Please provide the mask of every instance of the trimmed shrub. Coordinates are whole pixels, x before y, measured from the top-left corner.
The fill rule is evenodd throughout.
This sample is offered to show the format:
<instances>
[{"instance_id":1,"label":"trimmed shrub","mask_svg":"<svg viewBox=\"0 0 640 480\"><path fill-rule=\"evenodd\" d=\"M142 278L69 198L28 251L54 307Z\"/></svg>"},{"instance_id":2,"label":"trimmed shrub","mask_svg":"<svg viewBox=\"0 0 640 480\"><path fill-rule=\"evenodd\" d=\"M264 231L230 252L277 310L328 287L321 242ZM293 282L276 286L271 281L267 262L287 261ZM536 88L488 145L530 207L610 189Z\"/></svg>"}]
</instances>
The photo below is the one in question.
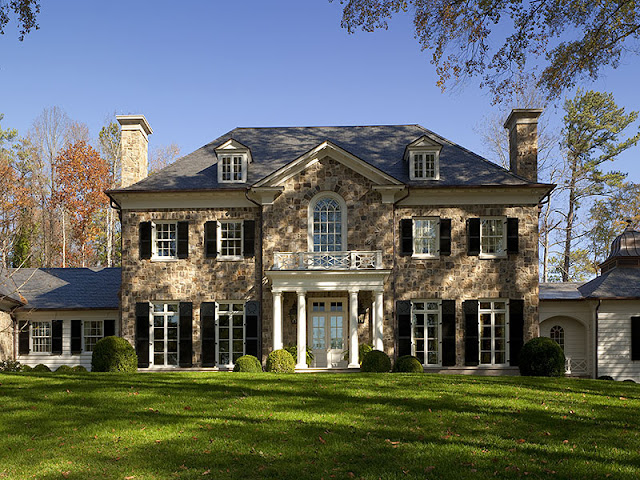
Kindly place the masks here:
<instances>
[{"instance_id":1,"label":"trimmed shrub","mask_svg":"<svg viewBox=\"0 0 640 480\"><path fill-rule=\"evenodd\" d=\"M524 376L533 376L556 377L563 376L565 372L565 357L561 347L555 341L545 337L539 337L531 340L524 345L520 353L519 364L520 373Z\"/></svg>"},{"instance_id":2,"label":"trimmed shrub","mask_svg":"<svg viewBox=\"0 0 640 480\"><path fill-rule=\"evenodd\" d=\"M35 373L50 373L51 371L51 369L47 366L43 364L39 364L34 367L33 367L31 371Z\"/></svg>"},{"instance_id":3,"label":"trimmed shrub","mask_svg":"<svg viewBox=\"0 0 640 480\"><path fill-rule=\"evenodd\" d=\"M407 356L402 356L397 359L393 369L394 372L403 373L425 373L422 365L417 357L409 355L405 355Z\"/></svg>"},{"instance_id":4,"label":"trimmed shrub","mask_svg":"<svg viewBox=\"0 0 640 480\"><path fill-rule=\"evenodd\" d=\"M76 373L86 373L87 371L87 370L84 366L78 365L75 366L71 369Z\"/></svg>"},{"instance_id":5,"label":"trimmed shrub","mask_svg":"<svg viewBox=\"0 0 640 480\"><path fill-rule=\"evenodd\" d=\"M27 365L22 365L20 371L24 373L27 373L32 371L33 369L31 366Z\"/></svg>"},{"instance_id":6,"label":"trimmed shrub","mask_svg":"<svg viewBox=\"0 0 640 480\"><path fill-rule=\"evenodd\" d=\"M128 341L121 337L109 336L98 341L95 346L92 356L92 372L110 372L133 373L137 372L137 364L138 360L134 349Z\"/></svg>"},{"instance_id":7,"label":"trimmed shrub","mask_svg":"<svg viewBox=\"0 0 640 480\"><path fill-rule=\"evenodd\" d=\"M385 373L391 371L391 361L388 355L381 351L377 350L373 350L364 356L361 367L361 372L366 372Z\"/></svg>"},{"instance_id":8,"label":"trimmed shrub","mask_svg":"<svg viewBox=\"0 0 640 480\"><path fill-rule=\"evenodd\" d=\"M626 379L624 380L623 381L623 382L632 383L636 383L636 381L632 379Z\"/></svg>"},{"instance_id":9,"label":"trimmed shrub","mask_svg":"<svg viewBox=\"0 0 640 480\"><path fill-rule=\"evenodd\" d=\"M602 375L604 376L600 376L596 379L601 380L610 381L614 381L614 378L612 376L606 375Z\"/></svg>"},{"instance_id":10,"label":"trimmed shrub","mask_svg":"<svg viewBox=\"0 0 640 480\"><path fill-rule=\"evenodd\" d=\"M272 351L268 356L266 363L266 372L283 373L294 373L295 369L295 362L293 356L287 351L283 349Z\"/></svg>"},{"instance_id":11,"label":"trimmed shrub","mask_svg":"<svg viewBox=\"0 0 640 480\"><path fill-rule=\"evenodd\" d=\"M289 346L284 348L284 351L285 350L291 354L294 359L295 360L293 361L297 363L297 347L298 346L294 345L293 346ZM313 354L310 348L307 347L306 358L306 362L307 366L311 366L313 361Z\"/></svg>"},{"instance_id":12,"label":"trimmed shrub","mask_svg":"<svg viewBox=\"0 0 640 480\"><path fill-rule=\"evenodd\" d=\"M262 365L258 358L254 356L250 355L243 355L235 361L233 372L244 372L253 373L262 372Z\"/></svg>"},{"instance_id":13,"label":"trimmed shrub","mask_svg":"<svg viewBox=\"0 0 640 480\"><path fill-rule=\"evenodd\" d=\"M359 356L358 361L361 366L362 362L365 355L370 352L373 351L373 346L369 344L359 344ZM349 350L345 350L345 352L343 356L343 360L345 361L349 361Z\"/></svg>"},{"instance_id":14,"label":"trimmed shrub","mask_svg":"<svg viewBox=\"0 0 640 480\"><path fill-rule=\"evenodd\" d=\"M20 363L21 362L10 360L6 360L4 361L0 361L0 372L18 372L22 371L22 367Z\"/></svg>"},{"instance_id":15,"label":"trimmed shrub","mask_svg":"<svg viewBox=\"0 0 640 480\"><path fill-rule=\"evenodd\" d=\"M67 374L73 373L73 367L72 367L68 365L62 365L56 369L54 373Z\"/></svg>"}]
</instances>

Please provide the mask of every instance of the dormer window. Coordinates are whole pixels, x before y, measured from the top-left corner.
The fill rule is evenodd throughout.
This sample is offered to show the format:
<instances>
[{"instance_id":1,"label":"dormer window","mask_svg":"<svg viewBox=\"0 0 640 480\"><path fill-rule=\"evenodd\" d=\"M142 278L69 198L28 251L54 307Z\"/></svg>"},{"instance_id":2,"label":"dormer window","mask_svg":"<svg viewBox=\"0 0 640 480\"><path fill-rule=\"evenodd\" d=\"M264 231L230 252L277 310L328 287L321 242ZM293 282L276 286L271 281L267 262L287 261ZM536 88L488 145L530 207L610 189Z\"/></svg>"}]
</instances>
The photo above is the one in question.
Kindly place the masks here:
<instances>
[{"instance_id":1,"label":"dormer window","mask_svg":"<svg viewBox=\"0 0 640 480\"><path fill-rule=\"evenodd\" d=\"M251 155L249 149L245 146L234 140L230 139L215 149L218 160L218 179L219 183L246 183L247 179L247 175L248 165L251 161Z\"/></svg>"},{"instance_id":2,"label":"dormer window","mask_svg":"<svg viewBox=\"0 0 640 480\"><path fill-rule=\"evenodd\" d=\"M409 169L409 175L411 180L438 180L440 177L439 170L439 156L442 146L427 136L423 136L407 146L405 153L405 159L408 163Z\"/></svg>"}]
</instances>

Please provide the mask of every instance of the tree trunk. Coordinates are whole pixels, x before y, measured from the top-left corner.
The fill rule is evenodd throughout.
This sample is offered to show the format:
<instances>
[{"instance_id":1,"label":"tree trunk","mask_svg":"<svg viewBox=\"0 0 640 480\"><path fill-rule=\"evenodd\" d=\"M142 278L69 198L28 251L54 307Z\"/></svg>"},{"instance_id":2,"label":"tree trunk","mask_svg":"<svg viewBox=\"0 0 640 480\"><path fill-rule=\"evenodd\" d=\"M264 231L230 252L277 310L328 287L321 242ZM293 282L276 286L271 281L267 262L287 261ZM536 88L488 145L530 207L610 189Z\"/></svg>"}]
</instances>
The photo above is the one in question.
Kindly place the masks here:
<instances>
[{"instance_id":1,"label":"tree trunk","mask_svg":"<svg viewBox=\"0 0 640 480\"><path fill-rule=\"evenodd\" d=\"M64 207L61 206L62 226L62 268L66 268L66 229L65 212Z\"/></svg>"},{"instance_id":2,"label":"tree trunk","mask_svg":"<svg viewBox=\"0 0 640 480\"><path fill-rule=\"evenodd\" d=\"M576 196L576 179L575 162L572 166L572 173L569 188L569 201L566 225L563 266L562 277L562 281L565 282L569 281L569 271L571 264L570 254L571 254L572 233L573 227Z\"/></svg>"}]
</instances>

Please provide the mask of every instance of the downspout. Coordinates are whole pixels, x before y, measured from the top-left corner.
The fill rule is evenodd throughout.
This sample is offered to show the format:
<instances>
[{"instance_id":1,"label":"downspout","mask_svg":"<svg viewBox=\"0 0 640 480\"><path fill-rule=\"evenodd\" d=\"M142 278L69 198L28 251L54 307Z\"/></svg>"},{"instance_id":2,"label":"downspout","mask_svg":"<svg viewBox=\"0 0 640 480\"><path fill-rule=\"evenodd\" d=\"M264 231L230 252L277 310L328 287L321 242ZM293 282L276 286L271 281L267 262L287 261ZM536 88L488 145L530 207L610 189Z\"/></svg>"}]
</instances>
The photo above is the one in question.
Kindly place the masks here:
<instances>
[{"instance_id":1,"label":"downspout","mask_svg":"<svg viewBox=\"0 0 640 480\"><path fill-rule=\"evenodd\" d=\"M397 298L396 297L397 267L397 220L396 216L397 210L397 203L405 199L410 195L409 191L409 187L408 185L406 195L399 199L394 201L392 205L393 230L393 271L391 279L392 309L392 321L394 332L394 354L397 355L398 349L398 337L397 332L398 328L396 310L395 312Z\"/></svg>"},{"instance_id":2,"label":"downspout","mask_svg":"<svg viewBox=\"0 0 640 480\"><path fill-rule=\"evenodd\" d=\"M262 247L263 245L263 205L258 203L250 198L248 195L250 189L245 189L245 196L248 201L256 205L259 209L258 221L259 225L259 229L258 242L256 256L256 269L257 293L260 303L259 330L260 334L259 339L259 348L260 356L262 356L262 334L263 330L262 326L263 310L263 281L264 276L263 267L263 259L262 255L263 251Z\"/></svg>"},{"instance_id":3,"label":"downspout","mask_svg":"<svg viewBox=\"0 0 640 480\"><path fill-rule=\"evenodd\" d=\"M598 304L594 312L594 378L598 379L598 316L602 301L599 298Z\"/></svg>"}]
</instances>

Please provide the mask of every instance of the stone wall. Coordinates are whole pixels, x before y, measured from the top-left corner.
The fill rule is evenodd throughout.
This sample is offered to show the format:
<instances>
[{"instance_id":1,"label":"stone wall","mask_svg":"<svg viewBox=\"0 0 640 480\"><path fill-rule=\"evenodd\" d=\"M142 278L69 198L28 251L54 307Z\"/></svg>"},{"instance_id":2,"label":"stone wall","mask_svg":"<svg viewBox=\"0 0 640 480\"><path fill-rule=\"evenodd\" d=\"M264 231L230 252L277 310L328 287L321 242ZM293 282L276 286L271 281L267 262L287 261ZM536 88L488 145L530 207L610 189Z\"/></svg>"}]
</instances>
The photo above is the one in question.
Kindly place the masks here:
<instances>
[{"instance_id":1,"label":"stone wall","mask_svg":"<svg viewBox=\"0 0 640 480\"><path fill-rule=\"evenodd\" d=\"M200 303L227 300L258 300L260 296L259 256L233 261L220 260L216 258L205 258L204 239L204 225L206 221L225 220L256 220L256 239L259 235L259 208L230 208L226 209L198 209L190 210L124 211L122 217L122 278L121 301L122 336L135 345L135 306L136 302L165 301L177 302L184 301L193 302L193 335L194 365L199 365L201 352L200 333ZM152 220L189 221L189 255L187 259L171 260L140 260L139 255L139 223Z\"/></svg>"},{"instance_id":2,"label":"stone wall","mask_svg":"<svg viewBox=\"0 0 640 480\"><path fill-rule=\"evenodd\" d=\"M11 316L9 313L0 311L0 361L6 360L10 360L14 358L13 324Z\"/></svg>"}]
</instances>

